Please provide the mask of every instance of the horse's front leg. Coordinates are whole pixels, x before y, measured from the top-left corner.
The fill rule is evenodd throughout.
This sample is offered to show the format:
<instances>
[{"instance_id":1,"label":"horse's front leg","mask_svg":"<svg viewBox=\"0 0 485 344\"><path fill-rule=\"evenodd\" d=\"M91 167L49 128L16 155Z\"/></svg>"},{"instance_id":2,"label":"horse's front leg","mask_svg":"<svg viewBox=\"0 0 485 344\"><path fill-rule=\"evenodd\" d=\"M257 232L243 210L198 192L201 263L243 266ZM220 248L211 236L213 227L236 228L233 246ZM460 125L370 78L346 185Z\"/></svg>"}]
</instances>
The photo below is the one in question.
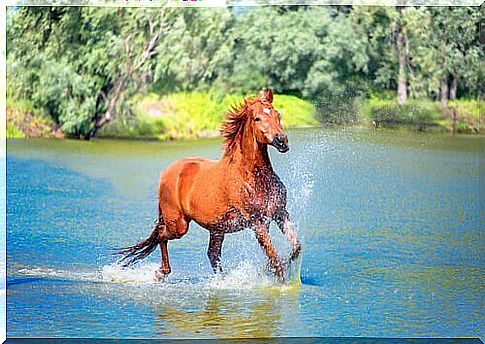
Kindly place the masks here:
<instances>
[{"instance_id":1,"label":"horse's front leg","mask_svg":"<svg viewBox=\"0 0 485 344\"><path fill-rule=\"evenodd\" d=\"M301 245L298 239L289 215L287 211L284 209L279 211L275 219L278 226L281 231L286 237L290 243L292 247L292 253L289 260L294 260L299 256L301 249Z\"/></svg>"},{"instance_id":2,"label":"horse's front leg","mask_svg":"<svg viewBox=\"0 0 485 344\"><path fill-rule=\"evenodd\" d=\"M214 273L222 272L221 256L222 246L224 238L224 233L218 232L210 232L210 237L208 249L207 253Z\"/></svg>"},{"instance_id":3,"label":"horse's front leg","mask_svg":"<svg viewBox=\"0 0 485 344\"><path fill-rule=\"evenodd\" d=\"M276 275L279 281L282 282L284 281L284 275L283 266L281 261L277 253L275 248L272 243L267 226L262 225L258 225L254 227L254 231L257 239L260 245L268 258L268 261L270 266Z\"/></svg>"}]
</instances>

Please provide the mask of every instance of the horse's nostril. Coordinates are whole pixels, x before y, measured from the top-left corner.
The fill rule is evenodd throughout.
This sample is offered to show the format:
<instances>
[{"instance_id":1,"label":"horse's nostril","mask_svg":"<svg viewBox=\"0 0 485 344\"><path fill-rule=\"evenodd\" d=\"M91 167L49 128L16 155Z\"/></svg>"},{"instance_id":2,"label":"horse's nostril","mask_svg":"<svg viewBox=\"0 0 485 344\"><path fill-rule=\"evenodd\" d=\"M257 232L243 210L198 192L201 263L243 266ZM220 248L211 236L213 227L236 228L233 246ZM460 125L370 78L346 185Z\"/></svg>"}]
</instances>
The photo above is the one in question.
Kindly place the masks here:
<instances>
[{"instance_id":1,"label":"horse's nostril","mask_svg":"<svg viewBox=\"0 0 485 344\"><path fill-rule=\"evenodd\" d=\"M275 140L282 143L287 141L287 139L286 135L280 134L276 134L275 136Z\"/></svg>"},{"instance_id":2,"label":"horse's nostril","mask_svg":"<svg viewBox=\"0 0 485 344\"><path fill-rule=\"evenodd\" d=\"M282 144L286 144L288 143L288 139L286 135L279 134L275 136L277 137L276 138L278 142Z\"/></svg>"}]
</instances>

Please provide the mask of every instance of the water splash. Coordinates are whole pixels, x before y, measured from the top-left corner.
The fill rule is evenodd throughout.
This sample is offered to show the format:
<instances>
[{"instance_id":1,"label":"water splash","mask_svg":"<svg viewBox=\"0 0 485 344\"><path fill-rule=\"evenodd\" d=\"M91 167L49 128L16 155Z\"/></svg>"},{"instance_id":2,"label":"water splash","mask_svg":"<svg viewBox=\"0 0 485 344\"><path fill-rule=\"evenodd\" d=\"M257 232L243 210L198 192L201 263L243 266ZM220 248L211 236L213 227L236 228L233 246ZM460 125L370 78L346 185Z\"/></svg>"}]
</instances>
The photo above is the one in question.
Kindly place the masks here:
<instances>
[{"instance_id":1,"label":"water splash","mask_svg":"<svg viewBox=\"0 0 485 344\"><path fill-rule=\"evenodd\" d=\"M154 271L159 268L158 264L152 263L146 263L131 267L123 267L119 265L115 264L106 265L101 268L101 277L103 282L110 283L131 283L148 284L152 284L156 282Z\"/></svg>"},{"instance_id":2,"label":"water splash","mask_svg":"<svg viewBox=\"0 0 485 344\"><path fill-rule=\"evenodd\" d=\"M205 283L205 287L211 289L224 290L231 289L229 290L238 289L251 289L261 287L266 287L275 285L275 279L264 273L264 271L248 261L242 261L232 270L225 274L214 275Z\"/></svg>"},{"instance_id":3,"label":"water splash","mask_svg":"<svg viewBox=\"0 0 485 344\"><path fill-rule=\"evenodd\" d=\"M156 285L161 288L190 289L196 289L200 291L233 290L244 290L274 288L286 289L295 285L295 283L291 283L283 285L277 282L274 276L273 276L263 268L250 261L246 260L240 262L236 267L222 274L204 276L194 273L172 273L163 281L156 280L154 272L160 267L155 263L146 263L131 267L126 268L116 264L111 264L103 266L97 271L75 271L55 269L39 267L21 268L13 275L50 279L123 285L121 284L126 284L142 286L145 285Z\"/></svg>"},{"instance_id":4,"label":"water splash","mask_svg":"<svg viewBox=\"0 0 485 344\"><path fill-rule=\"evenodd\" d=\"M18 270L17 273L22 276L32 277L36 277L52 279L60 279L72 281L95 282L100 281L100 275L98 272L86 271L74 271L55 269L39 267L34 267L30 268L23 268Z\"/></svg>"}]
</instances>

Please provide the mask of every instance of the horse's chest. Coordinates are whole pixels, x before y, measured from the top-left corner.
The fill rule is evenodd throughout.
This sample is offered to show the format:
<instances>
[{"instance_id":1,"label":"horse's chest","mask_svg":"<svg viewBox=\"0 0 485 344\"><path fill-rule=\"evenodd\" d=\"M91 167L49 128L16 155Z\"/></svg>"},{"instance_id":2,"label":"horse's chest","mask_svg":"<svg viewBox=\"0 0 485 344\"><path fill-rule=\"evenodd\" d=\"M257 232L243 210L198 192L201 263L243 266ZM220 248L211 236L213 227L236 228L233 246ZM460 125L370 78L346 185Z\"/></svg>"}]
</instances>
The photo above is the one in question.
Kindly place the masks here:
<instances>
[{"instance_id":1,"label":"horse's chest","mask_svg":"<svg viewBox=\"0 0 485 344\"><path fill-rule=\"evenodd\" d=\"M258 216L272 218L274 214L278 201L278 192L271 180L266 179L261 181L257 181L251 185L245 187L243 201L243 205L246 212L254 216Z\"/></svg>"},{"instance_id":2,"label":"horse's chest","mask_svg":"<svg viewBox=\"0 0 485 344\"><path fill-rule=\"evenodd\" d=\"M274 201L269 192L257 191L248 195L245 201L245 209L249 212L253 213L257 213L268 216L272 215L272 210Z\"/></svg>"},{"instance_id":3,"label":"horse's chest","mask_svg":"<svg viewBox=\"0 0 485 344\"><path fill-rule=\"evenodd\" d=\"M244 215L241 211L234 208L230 208L224 215L221 219L219 223L215 227L215 229L226 233L232 233L240 231L250 226L250 222Z\"/></svg>"}]
</instances>

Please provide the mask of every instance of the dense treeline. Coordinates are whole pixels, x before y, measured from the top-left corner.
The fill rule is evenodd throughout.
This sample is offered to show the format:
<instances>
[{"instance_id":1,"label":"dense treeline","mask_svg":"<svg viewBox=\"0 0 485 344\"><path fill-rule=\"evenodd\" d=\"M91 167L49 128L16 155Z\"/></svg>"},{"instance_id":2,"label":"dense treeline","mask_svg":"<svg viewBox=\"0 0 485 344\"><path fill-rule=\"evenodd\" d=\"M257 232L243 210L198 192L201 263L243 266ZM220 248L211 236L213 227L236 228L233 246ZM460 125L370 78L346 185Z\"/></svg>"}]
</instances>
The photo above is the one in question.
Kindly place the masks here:
<instances>
[{"instance_id":1,"label":"dense treeline","mask_svg":"<svg viewBox=\"0 0 485 344\"><path fill-rule=\"evenodd\" d=\"M10 8L7 19L7 68L8 97L28 100L70 136L90 138L116 117L129 110L128 99L138 92L155 92L159 94L195 90L217 90L221 93L254 93L262 87L273 87L277 93L296 95L313 101L320 114L320 120L328 122L353 122L354 99L365 97L395 99L400 107L416 99L438 100L445 109L449 100L458 98L477 99L481 93L479 80L483 73L479 61L484 57L478 41L479 8L463 7L431 7L272 6L255 8L189 9L98 8L88 7L40 7Z\"/></svg>"}]
</instances>

